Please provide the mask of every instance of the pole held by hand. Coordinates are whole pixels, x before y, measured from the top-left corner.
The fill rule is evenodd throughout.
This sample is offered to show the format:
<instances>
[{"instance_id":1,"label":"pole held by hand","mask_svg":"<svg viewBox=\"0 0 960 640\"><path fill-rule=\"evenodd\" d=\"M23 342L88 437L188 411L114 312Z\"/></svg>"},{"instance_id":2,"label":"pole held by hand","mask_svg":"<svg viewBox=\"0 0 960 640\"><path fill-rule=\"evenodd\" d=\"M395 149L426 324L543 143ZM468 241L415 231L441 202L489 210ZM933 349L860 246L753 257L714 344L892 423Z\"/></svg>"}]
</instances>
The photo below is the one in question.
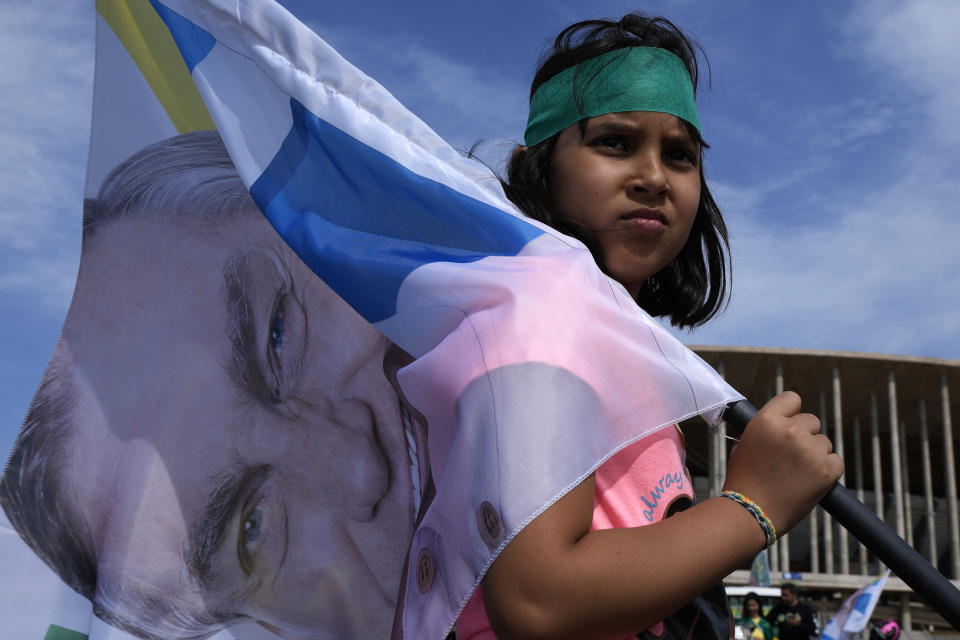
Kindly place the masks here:
<instances>
[{"instance_id":1,"label":"pole held by hand","mask_svg":"<svg viewBox=\"0 0 960 640\"><path fill-rule=\"evenodd\" d=\"M920 554L895 533L892 529L842 485L838 482L826 493L819 505L873 553L955 629L960 632L960 591ZM748 401L744 400L728 405L722 417L739 435L758 410Z\"/></svg>"}]
</instances>

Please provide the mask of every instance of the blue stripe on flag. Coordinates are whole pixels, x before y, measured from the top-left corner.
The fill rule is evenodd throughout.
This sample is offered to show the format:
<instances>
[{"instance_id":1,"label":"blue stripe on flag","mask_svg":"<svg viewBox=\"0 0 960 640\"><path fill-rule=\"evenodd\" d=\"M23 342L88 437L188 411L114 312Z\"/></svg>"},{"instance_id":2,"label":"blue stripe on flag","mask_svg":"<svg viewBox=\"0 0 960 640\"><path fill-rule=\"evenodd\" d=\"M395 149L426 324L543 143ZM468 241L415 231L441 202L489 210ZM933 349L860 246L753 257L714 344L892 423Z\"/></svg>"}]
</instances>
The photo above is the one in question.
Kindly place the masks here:
<instances>
[{"instance_id":1,"label":"blue stripe on flag","mask_svg":"<svg viewBox=\"0 0 960 640\"><path fill-rule=\"evenodd\" d=\"M857 599L853 606L853 611L858 611L862 613L866 613L869 607L872 595L871 591L864 591Z\"/></svg>"},{"instance_id":2,"label":"blue stripe on flag","mask_svg":"<svg viewBox=\"0 0 960 640\"><path fill-rule=\"evenodd\" d=\"M298 101L291 99L293 126L273 160L250 189L252 196L283 238L315 273L370 322L378 322L394 315L399 287L411 271L431 262L472 262L491 255L514 255L543 231L493 206L477 201L447 186L415 174L397 161L362 143L306 110Z\"/></svg>"},{"instance_id":3,"label":"blue stripe on flag","mask_svg":"<svg viewBox=\"0 0 960 640\"><path fill-rule=\"evenodd\" d=\"M211 34L155 0L149 0L170 31L190 72L205 58L214 47L216 40Z\"/></svg>"}]
</instances>

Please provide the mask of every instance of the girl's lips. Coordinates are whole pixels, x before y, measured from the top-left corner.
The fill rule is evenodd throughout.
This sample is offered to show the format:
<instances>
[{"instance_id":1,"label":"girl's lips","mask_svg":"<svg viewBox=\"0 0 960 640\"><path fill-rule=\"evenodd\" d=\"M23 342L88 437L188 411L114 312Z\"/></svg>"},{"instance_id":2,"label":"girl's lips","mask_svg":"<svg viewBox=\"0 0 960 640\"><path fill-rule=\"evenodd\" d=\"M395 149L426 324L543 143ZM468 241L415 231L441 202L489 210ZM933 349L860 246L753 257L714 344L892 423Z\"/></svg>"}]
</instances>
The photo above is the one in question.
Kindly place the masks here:
<instances>
[{"instance_id":1,"label":"girl's lips","mask_svg":"<svg viewBox=\"0 0 960 640\"><path fill-rule=\"evenodd\" d=\"M662 232L668 223L665 215L661 210L643 207L634 210L620 217L627 229L644 233L652 234Z\"/></svg>"},{"instance_id":2,"label":"girl's lips","mask_svg":"<svg viewBox=\"0 0 960 640\"><path fill-rule=\"evenodd\" d=\"M668 223L665 215L661 210L642 207L634 210L622 216L621 219L631 222L643 223L644 222L658 222L664 225Z\"/></svg>"},{"instance_id":3,"label":"girl's lips","mask_svg":"<svg viewBox=\"0 0 960 640\"><path fill-rule=\"evenodd\" d=\"M666 223L662 220L657 218L639 217L625 218L624 221L628 229L648 233L654 233L659 232L665 229Z\"/></svg>"}]
</instances>

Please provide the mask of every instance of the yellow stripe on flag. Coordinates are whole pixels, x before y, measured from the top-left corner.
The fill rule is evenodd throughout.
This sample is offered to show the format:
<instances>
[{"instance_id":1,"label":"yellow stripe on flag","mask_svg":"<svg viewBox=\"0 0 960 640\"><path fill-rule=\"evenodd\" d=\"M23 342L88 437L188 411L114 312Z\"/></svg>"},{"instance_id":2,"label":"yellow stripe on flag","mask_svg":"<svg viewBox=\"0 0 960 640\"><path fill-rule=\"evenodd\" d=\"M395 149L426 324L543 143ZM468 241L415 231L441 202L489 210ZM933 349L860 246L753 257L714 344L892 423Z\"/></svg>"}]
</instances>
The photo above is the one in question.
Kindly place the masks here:
<instances>
[{"instance_id":1,"label":"yellow stripe on flag","mask_svg":"<svg viewBox=\"0 0 960 640\"><path fill-rule=\"evenodd\" d=\"M178 132L183 133L191 131L216 129L173 38L165 24L147 0L96 0L97 10L120 40L150 86Z\"/></svg>"}]
</instances>

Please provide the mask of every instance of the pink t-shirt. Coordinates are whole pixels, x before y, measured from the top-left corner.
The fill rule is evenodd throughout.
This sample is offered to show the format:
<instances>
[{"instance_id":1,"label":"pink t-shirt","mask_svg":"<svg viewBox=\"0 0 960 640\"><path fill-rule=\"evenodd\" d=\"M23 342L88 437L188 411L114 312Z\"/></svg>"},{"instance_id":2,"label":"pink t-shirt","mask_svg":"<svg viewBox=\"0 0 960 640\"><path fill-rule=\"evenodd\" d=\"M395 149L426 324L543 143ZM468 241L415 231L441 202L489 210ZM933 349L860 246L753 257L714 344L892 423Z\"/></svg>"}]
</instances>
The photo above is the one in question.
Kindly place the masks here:
<instances>
[{"instance_id":1,"label":"pink t-shirt","mask_svg":"<svg viewBox=\"0 0 960 640\"><path fill-rule=\"evenodd\" d=\"M676 427L662 430L624 448L600 466L596 472L596 492L591 530L641 526L662 520L669 506L679 498L693 499L693 490L685 466L685 454L682 437ZM459 617L456 628L457 640L495 640L485 612L479 587L473 594ZM656 636L661 634L662 622L650 629Z\"/></svg>"}]
</instances>

